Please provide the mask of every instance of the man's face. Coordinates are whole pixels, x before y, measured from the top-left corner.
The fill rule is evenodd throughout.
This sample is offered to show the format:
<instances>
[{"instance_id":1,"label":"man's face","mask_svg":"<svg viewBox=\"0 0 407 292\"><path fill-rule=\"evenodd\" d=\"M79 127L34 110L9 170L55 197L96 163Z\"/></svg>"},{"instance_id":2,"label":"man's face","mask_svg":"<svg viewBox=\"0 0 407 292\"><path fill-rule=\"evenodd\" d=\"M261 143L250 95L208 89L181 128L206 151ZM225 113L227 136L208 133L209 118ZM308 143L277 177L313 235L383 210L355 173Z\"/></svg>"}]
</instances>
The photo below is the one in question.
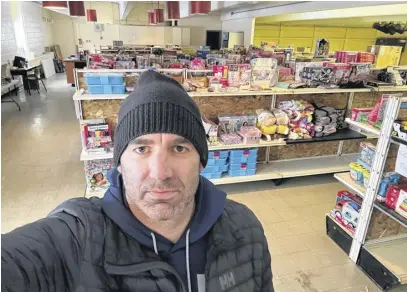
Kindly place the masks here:
<instances>
[{"instance_id":1,"label":"man's face","mask_svg":"<svg viewBox=\"0 0 407 292\"><path fill-rule=\"evenodd\" d=\"M183 213L187 206L193 203L199 182L199 174L201 166L200 161L200 157L194 146L186 139L174 134L149 134L137 138L129 144L121 156L119 170L122 174L127 199L131 205L144 213L152 220L164 221L169 220Z\"/></svg>"}]
</instances>

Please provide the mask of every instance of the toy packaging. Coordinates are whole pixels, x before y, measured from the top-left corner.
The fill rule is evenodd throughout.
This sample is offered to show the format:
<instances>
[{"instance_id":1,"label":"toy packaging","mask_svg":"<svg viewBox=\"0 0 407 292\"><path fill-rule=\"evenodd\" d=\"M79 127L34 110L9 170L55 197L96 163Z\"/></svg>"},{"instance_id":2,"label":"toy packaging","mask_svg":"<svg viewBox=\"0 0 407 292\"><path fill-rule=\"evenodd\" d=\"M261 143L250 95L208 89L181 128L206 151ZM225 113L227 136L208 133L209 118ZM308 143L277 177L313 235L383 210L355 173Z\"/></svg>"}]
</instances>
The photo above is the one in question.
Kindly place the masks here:
<instances>
[{"instance_id":1,"label":"toy packaging","mask_svg":"<svg viewBox=\"0 0 407 292\"><path fill-rule=\"evenodd\" d=\"M333 74L333 72L332 68L326 67L309 67L305 66L302 72L301 81L305 83L310 86L316 86L320 84L328 84L332 78Z\"/></svg>"},{"instance_id":2,"label":"toy packaging","mask_svg":"<svg viewBox=\"0 0 407 292\"><path fill-rule=\"evenodd\" d=\"M219 126L222 132L228 134L235 133L239 132L242 126L256 126L256 122L257 118L256 114L245 114L233 115L223 114L218 116L219 122Z\"/></svg>"},{"instance_id":3,"label":"toy packaging","mask_svg":"<svg viewBox=\"0 0 407 292\"><path fill-rule=\"evenodd\" d=\"M228 73L229 67L227 66L214 65L212 69L213 71L214 77L219 78L220 85L221 84L225 86L228 86Z\"/></svg>"},{"instance_id":4,"label":"toy packaging","mask_svg":"<svg viewBox=\"0 0 407 292\"><path fill-rule=\"evenodd\" d=\"M393 130L392 135L396 136L402 139L407 140L407 121L403 121L397 120L399 121L395 121L393 125Z\"/></svg>"},{"instance_id":5,"label":"toy packaging","mask_svg":"<svg viewBox=\"0 0 407 292\"><path fill-rule=\"evenodd\" d=\"M407 193L405 190L401 189L400 192L396 205L395 211L404 217L407 218Z\"/></svg>"},{"instance_id":6,"label":"toy packaging","mask_svg":"<svg viewBox=\"0 0 407 292\"><path fill-rule=\"evenodd\" d=\"M377 193L376 200L379 202L385 202L387 193L388 193L389 187L392 186L398 185L400 177L401 176L397 173L393 172L385 173L380 183L378 192Z\"/></svg>"},{"instance_id":7,"label":"toy packaging","mask_svg":"<svg viewBox=\"0 0 407 292\"><path fill-rule=\"evenodd\" d=\"M85 172L87 183L88 188L92 194L92 192L97 192L106 191L110 185L107 178L107 173L114 165L113 159L99 159L97 160L93 160L85 161Z\"/></svg>"},{"instance_id":8,"label":"toy packaging","mask_svg":"<svg viewBox=\"0 0 407 292\"><path fill-rule=\"evenodd\" d=\"M370 69L371 65L370 64L362 63L350 63L349 83L355 85L359 84L362 86L366 85L370 73Z\"/></svg>"},{"instance_id":9,"label":"toy packaging","mask_svg":"<svg viewBox=\"0 0 407 292\"><path fill-rule=\"evenodd\" d=\"M384 115L386 108L390 95L386 94L383 94L379 99L373 109L369 114L368 117L368 122L373 126L380 128L381 123L383 120Z\"/></svg>"},{"instance_id":10,"label":"toy packaging","mask_svg":"<svg viewBox=\"0 0 407 292\"><path fill-rule=\"evenodd\" d=\"M229 65L228 78L228 82L229 86L234 87L246 86L250 84L250 75L249 64L240 64L236 65Z\"/></svg>"},{"instance_id":11,"label":"toy packaging","mask_svg":"<svg viewBox=\"0 0 407 292\"><path fill-rule=\"evenodd\" d=\"M241 135L243 139L243 144L257 144L260 142L260 138L262 134L262 132L257 128L253 126L244 126L240 129L239 133L240 137Z\"/></svg>"},{"instance_id":12,"label":"toy packaging","mask_svg":"<svg viewBox=\"0 0 407 292\"><path fill-rule=\"evenodd\" d=\"M215 123L203 116L202 117L202 122L204 126L205 132L207 136L208 142L211 144L216 144L219 142L218 135L218 125L215 124Z\"/></svg>"},{"instance_id":13,"label":"toy packaging","mask_svg":"<svg viewBox=\"0 0 407 292\"><path fill-rule=\"evenodd\" d=\"M355 195L347 191L339 191L336 198L336 202L335 206L333 210L331 210L330 214L334 219L348 230L353 234L355 232L359 218L362 201L362 199Z\"/></svg>"},{"instance_id":14,"label":"toy packaging","mask_svg":"<svg viewBox=\"0 0 407 292\"><path fill-rule=\"evenodd\" d=\"M355 121L360 122L362 117L365 116L367 117L369 114L373 109L374 108L352 108L351 115L351 120Z\"/></svg>"},{"instance_id":15,"label":"toy packaging","mask_svg":"<svg viewBox=\"0 0 407 292\"><path fill-rule=\"evenodd\" d=\"M278 81L278 72L279 72L277 64L277 60L272 58L257 58L250 61L251 71L250 85L262 87L260 88L264 89L268 89L276 85Z\"/></svg>"},{"instance_id":16,"label":"toy packaging","mask_svg":"<svg viewBox=\"0 0 407 292\"><path fill-rule=\"evenodd\" d=\"M94 120L85 120L81 121L81 127L83 148L88 152L103 152L110 151L113 146L112 139L112 130L109 124L105 123L103 119L98 119Z\"/></svg>"},{"instance_id":17,"label":"toy packaging","mask_svg":"<svg viewBox=\"0 0 407 292\"><path fill-rule=\"evenodd\" d=\"M294 62L296 63L292 65L296 66L294 68L295 73L294 78L295 82L300 83L302 82L303 71L305 67L309 68L314 67L321 67L323 66L323 62Z\"/></svg>"},{"instance_id":18,"label":"toy packaging","mask_svg":"<svg viewBox=\"0 0 407 292\"><path fill-rule=\"evenodd\" d=\"M376 152L376 146L370 143L365 142L361 142L360 145L361 149L357 162L361 165L366 169L370 171L372 165L374 161L374 159Z\"/></svg>"},{"instance_id":19,"label":"toy packaging","mask_svg":"<svg viewBox=\"0 0 407 292\"><path fill-rule=\"evenodd\" d=\"M326 63L325 66L332 69L333 71L332 77L330 81L334 84L339 85L348 83L349 79L350 71L350 65L345 63Z\"/></svg>"},{"instance_id":20,"label":"toy packaging","mask_svg":"<svg viewBox=\"0 0 407 292\"><path fill-rule=\"evenodd\" d=\"M350 177L353 181L353 182L357 184L362 185L364 184L363 172L367 170L361 165L357 163L353 162L349 164L350 170Z\"/></svg>"},{"instance_id":21,"label":"toy packaging","mask_svg":"<svg viewBox=\"0 0 407 292\"><path fill-rule=\"evenodd\" d=\"M386 197L385 202L386 206L394 210L396 209L397 204L401 189L403 192L407 192L407 185L393 185L389 187Z\"/></svg>"},{"instance_id":22,"label":"toy packaging","mask_svg":"<svg viewBox=\"0 0 407 292\"><path fill-rule=\"evenodd\" d=\"M314 57L318 58L323 57L328 57L329 53L329 43L328 39L322 39L318 38L316 42L316 46L315 50Z\"/></svg>"}]
</instances>

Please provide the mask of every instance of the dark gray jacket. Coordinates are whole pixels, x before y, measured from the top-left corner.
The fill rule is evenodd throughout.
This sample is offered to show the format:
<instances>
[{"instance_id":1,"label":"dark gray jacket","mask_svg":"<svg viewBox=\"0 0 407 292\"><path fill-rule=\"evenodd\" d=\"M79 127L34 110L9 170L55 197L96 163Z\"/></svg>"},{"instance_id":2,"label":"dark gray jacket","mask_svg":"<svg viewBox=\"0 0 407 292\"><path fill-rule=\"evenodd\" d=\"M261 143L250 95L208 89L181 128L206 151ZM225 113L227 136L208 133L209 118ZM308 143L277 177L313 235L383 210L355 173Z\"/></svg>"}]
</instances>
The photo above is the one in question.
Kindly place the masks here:
<instances>
[{"instance_id":1,"label":"dark gray jacket","mask_svg":"<svg viewBox=\"0 0 407 292\"><path fill-rule=\"evenodd\" d=\"M22 227L2 236L2 291L120 291L151 292L158 291L173 292L188 291L173 268L158 257L153 251L141 246L132 238L125 233L102 211L100 198L77 198L65 202L46 218ZM261 225L253 213L242 204L227 200L225 210L210 232L205 275L206 279L206 291L213 292L220 291L269 292L273 291L270 256L266 239Z\"/></svg>"}]
</instances>

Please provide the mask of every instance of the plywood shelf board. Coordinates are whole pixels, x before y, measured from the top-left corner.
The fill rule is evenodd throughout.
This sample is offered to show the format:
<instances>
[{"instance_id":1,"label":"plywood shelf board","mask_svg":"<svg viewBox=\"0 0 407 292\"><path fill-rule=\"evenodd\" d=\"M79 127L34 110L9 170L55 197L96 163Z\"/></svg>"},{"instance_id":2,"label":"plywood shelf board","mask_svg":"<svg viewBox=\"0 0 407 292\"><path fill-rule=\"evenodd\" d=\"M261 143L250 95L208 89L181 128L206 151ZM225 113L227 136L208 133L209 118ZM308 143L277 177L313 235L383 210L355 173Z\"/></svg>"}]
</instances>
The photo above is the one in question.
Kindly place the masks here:
<instances>
[{"instance_id":1,"label":"plywood shelf board","mask_svg":"<svg viewBox=\"0 0 407 292\"><path fill-rule=\"evenodd\" d=\"M344 172L342 173L338 173L334 174L334 177L339 181L352 190L358 195L363 198L366 192L366 188L362 186L355 183L350 177L350 173L348 172Z\"/></svg>"},{"instance_id":2,"label":"plywood shelf board","mask_svg":"<svg viewBox=\"0 0 407 292\"><path fill-rule=\"evenodd\" d=\"M370 253L388 269L395 275L399 278L401 284L407 284L407 239L399 239L390 241L368 244L365 245L366 250Z\"/></svg>"}]
</instances>

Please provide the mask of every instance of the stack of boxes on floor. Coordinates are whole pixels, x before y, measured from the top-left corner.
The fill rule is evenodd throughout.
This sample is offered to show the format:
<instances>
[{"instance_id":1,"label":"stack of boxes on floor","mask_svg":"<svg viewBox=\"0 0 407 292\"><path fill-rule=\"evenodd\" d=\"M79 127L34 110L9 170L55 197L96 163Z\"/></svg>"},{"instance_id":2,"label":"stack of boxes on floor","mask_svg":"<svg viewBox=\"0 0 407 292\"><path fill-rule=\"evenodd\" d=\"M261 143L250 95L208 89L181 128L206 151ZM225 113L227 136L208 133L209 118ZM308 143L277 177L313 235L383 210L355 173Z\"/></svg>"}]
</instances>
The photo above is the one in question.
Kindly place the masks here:
<instances>
[{"instance_id":1,"label":"stack of boxes on floor","mask_svg":"<svg viewBox=\"0 0 407 292\"><path fill-rule=\"evenodd\" d=\"M214 179L221 178L222 174L226 172L230 176L244 176L253 175L256 173L257 165L257 158L258 148L253 148L251 149L242 149L227 151L210 151L209 156L208 163L205 169L202 170L201 175L209 179Z\"/></svg>"}]
</instances>

